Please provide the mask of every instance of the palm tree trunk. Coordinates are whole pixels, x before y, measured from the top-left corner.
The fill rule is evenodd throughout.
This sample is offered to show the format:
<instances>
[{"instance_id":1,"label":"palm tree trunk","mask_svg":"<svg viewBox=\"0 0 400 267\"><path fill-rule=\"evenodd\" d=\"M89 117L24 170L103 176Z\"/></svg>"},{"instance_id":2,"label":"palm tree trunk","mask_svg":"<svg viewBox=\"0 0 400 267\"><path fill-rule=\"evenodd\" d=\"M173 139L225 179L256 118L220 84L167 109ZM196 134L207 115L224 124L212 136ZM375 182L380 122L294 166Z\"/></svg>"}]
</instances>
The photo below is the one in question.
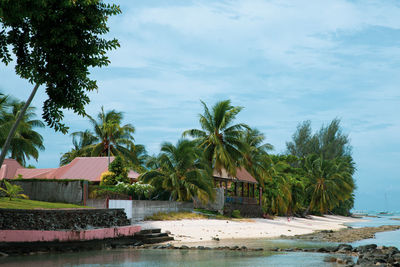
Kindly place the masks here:
<instances>
[{"instance_id":1,"label":"palm tree trunk","mask_svg":"<svg viewBox=\"0 0 400 267\"><path fill-rule=\"evenodd\" d=\"M12 139L17 129L19 124L27 109L30 105L39 87L39 86L38 82L33 89L28 99L25 103L24 107L20 111L16 120L7 137L6 141L3 146L2 149L0 157L0 167L1 167L3 163L8 150Z\"/></svg>"},{"instance_id":2,"label":"palm tree trunk","mask_svg":"<svg viewBox=\"0 0 400 267\"><path fill-rule=\"evenodd\" d=\"M310 203L306 210L303 212L303 217L306 217L308 215L311 208L311 203Z\"/></svg>"}]
</instances>

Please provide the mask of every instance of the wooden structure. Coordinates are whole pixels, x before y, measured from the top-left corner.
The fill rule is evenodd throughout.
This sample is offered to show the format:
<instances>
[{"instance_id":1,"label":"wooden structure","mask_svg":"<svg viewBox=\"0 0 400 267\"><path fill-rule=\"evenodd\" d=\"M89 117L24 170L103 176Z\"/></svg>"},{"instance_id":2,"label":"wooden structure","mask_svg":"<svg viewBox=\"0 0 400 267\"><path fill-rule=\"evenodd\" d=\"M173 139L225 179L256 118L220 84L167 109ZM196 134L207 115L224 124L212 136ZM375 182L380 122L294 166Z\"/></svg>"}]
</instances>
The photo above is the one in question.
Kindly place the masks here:
<instances>
[{"instance_id":1,"label":"wooden structure","mask_svg":"<svg viewBox=\"0 0 400 267\"><path fill-rule=\"evenodd\" d=\"M221 170L221 173L214 171L213 175L214 181L214 185L217 187L224 188L225 203L230 203L248 205L255 205L259 204L261 206L262 202L261 200L262 192L262 188L258 184L257 180L248 172L243 168L237 168L236 173L236 177L232 177L227 174L226 170Z\"/></svg>"}]
</instances>

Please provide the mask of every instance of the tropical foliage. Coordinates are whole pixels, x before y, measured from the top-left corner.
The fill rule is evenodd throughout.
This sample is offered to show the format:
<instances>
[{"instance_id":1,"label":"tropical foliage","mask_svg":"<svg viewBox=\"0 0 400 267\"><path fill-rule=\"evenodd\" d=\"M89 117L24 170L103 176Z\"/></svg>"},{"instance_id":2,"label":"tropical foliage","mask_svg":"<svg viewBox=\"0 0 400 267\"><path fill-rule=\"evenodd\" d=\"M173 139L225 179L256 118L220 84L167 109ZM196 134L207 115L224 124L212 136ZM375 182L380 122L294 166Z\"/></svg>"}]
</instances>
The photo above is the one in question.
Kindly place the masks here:
<instances>
[{"instance_id":1,"label":"tropical foliage","mask_svg":"<svg viewBox=\"0 0 400 267\"><path fill-rule=\"evenodd\" d=\"M174 145L168 142L162 144L161 153L154 159L150 162L158 169L152 169L147 171L140 176L140 180L144 182L152 185L159 191L165 191L169 193L171 199L181 201L191 200L196 197L203 201L206 201L214 198L213 184L211 176L211 169L201 155L201 152L192 141L181 139ZM155 165L154 161L158 162Z\"/></svg>"},{"instance_id":2,"label":"tropical foliage","mask_svg":"<svg viewBox=\"0 0 400 267\"><path fill-rule=\"evenodd\" d=\"M213 106L211 112L204 102L201 102L204 108L204 113L200 115L200 123L201 129L194 129L188 130L183 133L183 136L192 136L202 149L205 157L209 162L211 166L215 171L220 172L224 168L233 178L236 174L236 169L238 165L238 162L242 156L241 151L245 150L245 145L242 140L244 134L244 130L250 128L244 123L234 124L235 117L242 109L242 107L232 106L230 100L224 100L217 103Z\"/></svg>"},{"instance_id":3,"label":"tropical foliage","mask_svg":"<svg viewBox=\"0 0 400 267\"><path fill-rule=\"evenodd\" d=\"M70 151L63 154L60 159L60 166L62 166L67 164L77 157L87 157L91 156L92 145L96 142L97 138L94 136L92 134L89 130L84 130L86 131L76 132L72 133L71 135L73 139L72 140L73 147Z\"/></svg>"},{"instance_id":4,"label":"tropical foliage","mask_svg":"<svg viewBox=\"0 0 400 267\"><path fill-rule=\"evenodd\" d=\"M251 175L263 186L267 180L271 179L271 166L272 162L268 153L269 151L273 150L273 146L268 143L264 143L266 137L259 130L255 129L247 128L243 135L241 137L241 141L243 145L241 152L241 157L239 161L240 166L244 166Z\"/></svg>"},{"instance_id":5,"label":"tropical foliage","mask_svg":"<svg viewBox=\"0 0 400 267\"><path fill-rule=\"evenodd\" d=\"M78 156L100 156L104 157L109 156L114 156L119 157L132 168L141 169L142 164L144 165L147 156L146 151L143 145L135 145L133 135L136 129L130 124L122 125L123 113L113 110L105 112L103 106L95 119L89 116L89 121L93 127L93 131L89 130L72 133L74 149L62 155L60 162L60 166L68 163Z\"/></svg>"},{"instance_id":6,"label":"tropical foliage","mask_svg":"<svg viewBox=\"0 0 400 267\"><path fill-rule=\"evenodd\" d=\"M44 0L31 2L0 0L0 61L7 65L15 59L14 67L17 75L31 83L33 88L30 94L8 134L0 155L0 166L2 165L11 141L20 122L40 86L44 86L48 99L44 101L42 117L48 126L65 134L69 128L62 123L64 115L63 110L68 109L80 115L85 115L85 105L91 102L87 93L98 88L95 80L90 79L90 68L107 66L110 62L107 56L106 52L120 46L116 39L108 40L101 37L110 31L107 25L108 18L121 12L119 6L101 1Z\"/></svg>"},{"instance_id":7,"label":"tropical foliage","mask_svg":"<svg viewBox=\"0 0 400 267\"><path fill-rule=\"evenodd\" d=\"M24 194L20 194L23 190L20 186L11 184L11 183L6 180L3 180L3 182L5 186L5 188L0 187L0 192L4 192L9 199L10 200L12 200L14 198L22 198L29 199L29 197Z\"/></svg>"},{"instance_id":8,"label":"tropical foliage","mask_svg":"<svg viewBox=\"0 0 400 267\"><path fill-rule=\"evenodd\" d=\"M35 119L36 116L34 107L29 107L21 119L14 136L11 140L10 145L8 148L7 153L10 157L18 161L21 165L25 166L28 160L32 158L37 160L39 156L39 151L44 150L43 139L41 135L34 129L39 128L43 128L44 124L39 120ZM18 115L25 103L11 98L10 97L0 96L0 146L3 146L9 132L16 120Z\"/></svg>"}]
</instances>

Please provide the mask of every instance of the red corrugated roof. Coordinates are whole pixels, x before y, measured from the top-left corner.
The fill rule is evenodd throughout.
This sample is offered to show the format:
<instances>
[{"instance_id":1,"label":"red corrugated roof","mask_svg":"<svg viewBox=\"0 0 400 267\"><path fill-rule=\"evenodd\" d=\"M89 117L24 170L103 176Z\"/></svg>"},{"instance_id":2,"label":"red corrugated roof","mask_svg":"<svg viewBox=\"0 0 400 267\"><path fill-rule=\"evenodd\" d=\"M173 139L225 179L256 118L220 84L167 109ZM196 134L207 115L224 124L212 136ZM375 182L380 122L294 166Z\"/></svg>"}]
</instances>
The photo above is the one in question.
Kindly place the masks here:
<instances>
[{"instance_id":1,"label":"red corrugated roof","mask_svg":"<svg viewBox=\"0 0 400 267\"><path fill-rule=\"evenodd\" d=\"M14 178L17 170L21 168L24 168L14 159L5 159L2 166L1 165L0 175L0 179L7 178Z\"/></svg>"},{"instance_id":2,"label":"red corrugated roof","mask_svg":"<svg viewBox=\"0 0 400 267\"><path fill-rule=\"evenodd\" d=\"M57 168L35 169L23 168L15 159L6 159L0 170L0 179L6 178L10 179L18 177L20 174L23 178L30 179L34 178L61 179L82 179L96 182L100 181L102 173L108 170L108 157L77 157L70 163L64 166ZM137 179L140 174L132 170L128 171L128 177L132 179ZM116 158L110 156L110 163Z\"/></svg>"},{"instance_id":3,"label":"red corrugated roof","mask_svg":"<svg viewBox=\"0 0 400 267\"><path fill-rule=\"evenodd\" d=\"M24 178L37 178L60 179L81 179L99 182L103 172L108 170L108 157L77 157L70 163L64 166L58 168L38 169L31 169L22 167L18 162L13 159L6 159L0 170L0 178L7 178L9 179L17 177L20 175ZM114 159L114 157L110 157L111 163Z\"/></svg>"},{"instance_id":4,"label":"red corrugated roof","mask_svg":"<svg viewBox=\"0 0 400 267\"><path fill-rule=\"evenodd\" d=\"M222 179L235 180L242 181L240 182L256 183L258 184L257 180L244 168L238 167L236 170L236 177L232 177L229 175L228 174L225 169L221 169L221 174L214 170L213 175L214 177Z\"/></svg>"}]
</instances>

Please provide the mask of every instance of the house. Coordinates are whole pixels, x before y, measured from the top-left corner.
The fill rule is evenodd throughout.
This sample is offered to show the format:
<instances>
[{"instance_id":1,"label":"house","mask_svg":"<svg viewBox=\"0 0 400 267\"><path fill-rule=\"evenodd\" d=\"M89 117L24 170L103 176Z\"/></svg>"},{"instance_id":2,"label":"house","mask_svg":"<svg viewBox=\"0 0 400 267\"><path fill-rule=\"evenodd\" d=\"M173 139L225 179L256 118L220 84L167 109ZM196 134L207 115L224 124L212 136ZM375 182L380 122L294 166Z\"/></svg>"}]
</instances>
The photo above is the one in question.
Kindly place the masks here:
<instances>
[{"instance_id":1,"label":"house","mask_svg":"<svg viewBox=\"0 0 400 267\"><path fill-rule=\"evenodd\" d=\"M261 204L262 189L257 181L246 169L238 167L236 170L236 175L237 176L233 177L228 174L225 169L222 169L221 172L214 171L213 175L214 183L216 187L224 188L225 202L228 203L247 205L254 205ZM256 194L256 188L258 191L258 200Z\"/></svg>"},{"instance_id":2,"label":"house","mask_svg":"<svg viewBox=\"0 0 400 267\"><path fill-rule=\"evenodd\" d=\"M22 166L14 159L5 159L0 171L0 179L6 178L11 179L20 177L27 179L39 178L42 179L78 179L87 180L93 182L100 182L102 172L108 171L108 157L76 157L73 161L66 165L57 168L35 169L26 168ZM132 170L128 172L128 177L134 180L138 178L139 174ZM116 158L110 156L110 163Z\"/></svg>"}]
</instances>

